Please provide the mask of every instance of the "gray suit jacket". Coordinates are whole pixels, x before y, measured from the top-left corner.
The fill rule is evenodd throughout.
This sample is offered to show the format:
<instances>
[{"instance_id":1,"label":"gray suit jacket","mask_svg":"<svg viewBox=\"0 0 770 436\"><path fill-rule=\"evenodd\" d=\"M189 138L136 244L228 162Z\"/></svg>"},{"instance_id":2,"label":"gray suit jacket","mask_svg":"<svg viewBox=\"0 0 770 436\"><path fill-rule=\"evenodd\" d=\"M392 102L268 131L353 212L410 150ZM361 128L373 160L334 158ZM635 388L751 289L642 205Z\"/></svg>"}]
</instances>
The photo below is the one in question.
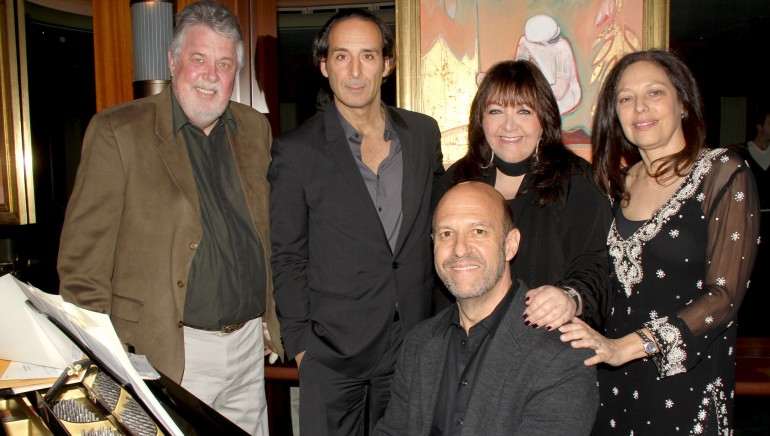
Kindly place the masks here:
<instances>
[{"instance_id":1,"label":"gray suit jacket","mask_svg":"<svg viewBox=\"0 0 770 436\"><path fill-rule=\"evenodd\" d=\"M462 435L572 435L590 434L598 404L598 394L594 367L586 367L582 361L594 353L585 349L577 350L559 340L559 332L525 326L521 315L525 309L526 286L519 280L509 292L517 292L509 310L504 317L491 343L481 367L464 420ZM429 435L444 368L449 336L447 327L453 307L449 307L434 317L420 324L407 336L398 362L390 401L385 415L377 427L376 435Z\"/></svg>"},{"instance_id":2,"label":"gray suit jacket","mask_svg":"<svg viewBox=\"0 0 770 436\"><path fill-rule=\"evenodd\" d=\"M154 366L173 380L180 382L184 366L183 316L189 270L202 234L199 200L192 169L182 135L174 135L170 88L159 94L102 110L90 122L83 144L81 161L62 231L58 263L61 296L66 300L85 308L109 314L120 339L135 346L137 353L146 355ZM231 101L230 109L236 121L237 133L228 130L228 138L254 226L265 250L265 264L269 264L268 184L266 178L271 140L270 127L265 117L250 107ZM279 331L272 296L272 280L269 267L265 278L267 293L265 321L277 347Z\"/></svg>"}]
</instances>

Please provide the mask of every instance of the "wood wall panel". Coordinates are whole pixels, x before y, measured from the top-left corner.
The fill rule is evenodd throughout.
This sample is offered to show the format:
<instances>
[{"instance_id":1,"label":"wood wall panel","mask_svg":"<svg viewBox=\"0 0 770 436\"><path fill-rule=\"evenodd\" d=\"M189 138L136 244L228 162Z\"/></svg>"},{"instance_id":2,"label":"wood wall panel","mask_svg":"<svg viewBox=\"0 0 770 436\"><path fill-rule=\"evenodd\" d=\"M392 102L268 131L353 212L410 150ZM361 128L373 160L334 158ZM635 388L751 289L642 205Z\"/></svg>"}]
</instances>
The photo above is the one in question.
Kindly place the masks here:
<instances>
[{"instance_id":1,"label":"wood wall panel","mask_svg":"<svg viewBox=\"0 0 770 436\"><path fill-rule=\"evenodd\" d=\"M116 104L133 99L133 70L130 5L128 0L118 1L93 1L94 50L96 93L96 105L97 111Z\"/></svg>"},{"instance_id":2,"label":"wood wall panel","mask_svg":"<svg viewBox=\"0 0 770 436\"><path fill-rule=\"evenodd\" d=\"M278 90L277 41L278 33L276 0L248 0L253 5L250 17L250 34L249 38L252 58L253 77L256 77L265 97L266 103L270 111L266 116L270 122L273 132L280 132L280 112Z\"/></svg>"}]
</instances>

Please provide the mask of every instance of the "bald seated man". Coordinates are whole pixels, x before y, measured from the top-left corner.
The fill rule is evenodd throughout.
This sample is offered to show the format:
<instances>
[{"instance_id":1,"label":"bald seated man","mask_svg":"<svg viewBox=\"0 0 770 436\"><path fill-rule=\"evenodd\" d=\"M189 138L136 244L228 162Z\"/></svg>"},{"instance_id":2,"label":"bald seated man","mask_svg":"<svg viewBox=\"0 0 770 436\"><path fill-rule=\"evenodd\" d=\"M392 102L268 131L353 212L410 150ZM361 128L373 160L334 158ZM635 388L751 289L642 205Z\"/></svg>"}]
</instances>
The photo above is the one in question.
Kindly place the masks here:
<instances>
[{"instance_id":1,"label":"bald seated man","mask_svg":"<svg viewBox=\"0 0 770 436\"><path fill-rule=\"evenodd\" d=\"M520 237L503 196L491 186L477 182L466 182L455 186L446 193L438 205L433 219L434 263L439 276L456 299L457 303L418 325L405 339L397 365L392 393L385 416L377 428L377 435L490 435L513 434L540 435L573 435L590 434L598 404L595 370L582 364L593 351L573 349L559 340L559 332L526 327L521 316L525 308L526 284L510 276L509 261L516 255Z\"/></svg>"}]
</instances>

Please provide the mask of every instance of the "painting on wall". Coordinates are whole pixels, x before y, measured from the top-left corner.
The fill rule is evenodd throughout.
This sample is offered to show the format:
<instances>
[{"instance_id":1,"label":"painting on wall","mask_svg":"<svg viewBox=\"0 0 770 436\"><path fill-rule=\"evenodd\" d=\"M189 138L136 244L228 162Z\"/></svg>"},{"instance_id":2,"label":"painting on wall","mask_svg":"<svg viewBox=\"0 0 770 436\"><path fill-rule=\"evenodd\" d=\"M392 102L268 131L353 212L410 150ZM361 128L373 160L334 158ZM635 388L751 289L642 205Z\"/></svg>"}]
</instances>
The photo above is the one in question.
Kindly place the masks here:
<instances>
[{"instance_id":1,"label":"painting on wall","mask_svg":"<svg viewBox=\"0 0 770 436\"><path fill-rule=\"evenodd\" d=\"M446 165L463 156L467 149L467 127L470 104L486 70L499 61L513 59L527 59L536 63L550 83L562 115L564 142L574 151L586 157L590 156L590 127L594 104L602 81L613 64L625 53L638 50L650 45L643 36L651 31L649 22L645 27L645 9L657 7L648 0L421 0L419 14L419 38L411 38L408 33L399 35L407 46L419 40L419 48L409 46L402 53L406 56L420 56L414 68L420 83L411 86L411 108L435 117L442 131L442 142Z\"/></svg>"}]
</instances>

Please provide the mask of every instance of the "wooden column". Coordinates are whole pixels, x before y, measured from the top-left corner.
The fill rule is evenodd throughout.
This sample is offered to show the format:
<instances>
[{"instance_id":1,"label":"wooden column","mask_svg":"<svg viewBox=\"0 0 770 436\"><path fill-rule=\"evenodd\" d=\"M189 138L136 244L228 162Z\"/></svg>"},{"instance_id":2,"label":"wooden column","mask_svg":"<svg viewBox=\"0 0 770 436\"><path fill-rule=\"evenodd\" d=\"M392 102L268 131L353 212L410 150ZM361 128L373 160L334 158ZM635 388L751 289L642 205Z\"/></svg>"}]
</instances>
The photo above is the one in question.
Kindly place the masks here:
<instances>
[{"instance_id":1,"label":"wooden column","mask_svg":"<svg viewBox=\"0 0 770 436\"><path fill-rule=\"evenodd\" d=\"M243 104L252 104L256 94L252 81L257 80L264 94L269 112L267 116L275 133L279 130L278 74L277 69L277 0L220 0L239 17L244 39L245 63L239 79L240 92L239 99ZM93 1L96 96L97 94L97 111L116 104L133 99L133 67L130 5L129 0ZM196 0L176 0L175 13Z\"/></svg>"},{"instance_id":2,"label":"wooden column","mask_svg":"<svg viewBox=\"0 0 770 436\"><path fill-rule=\"evenodd\" d=\"M133 72L131 18L129 0L117 0L113 1L92 1L93 12L96 106L97 111L119 103L133 99Z\"/></svg>"}]
</instances>

